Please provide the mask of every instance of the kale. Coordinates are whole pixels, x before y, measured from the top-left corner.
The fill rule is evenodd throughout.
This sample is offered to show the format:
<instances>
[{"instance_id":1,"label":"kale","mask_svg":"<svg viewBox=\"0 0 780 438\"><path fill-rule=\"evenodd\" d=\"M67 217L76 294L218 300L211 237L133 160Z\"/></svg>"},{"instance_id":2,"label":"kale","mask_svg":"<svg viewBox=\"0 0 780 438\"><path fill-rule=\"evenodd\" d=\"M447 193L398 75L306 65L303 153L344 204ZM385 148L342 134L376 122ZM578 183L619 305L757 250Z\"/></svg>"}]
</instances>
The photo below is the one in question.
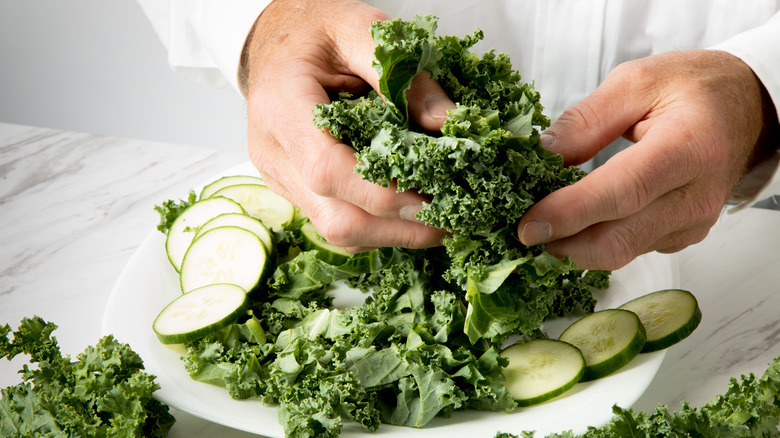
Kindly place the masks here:
<instances>
[{"instance_id":1,"label":"kale","mask_svg":"<svg viewBox=\"0 0 780 438\"><path fill-rule=\"evenodd\" d=\"M164 201L161 205L157 205L153 208L160 216L160 222L157 226L158 231L166 234L177 217L197 200L197 196L194 191L190 190L187 200L182 199L177 201L173 200Z\"/></svg>"},{"instance_id":2,"label":"kale","mask_svg":"<svg viewBox=\"0 0 780 438\"><path fill-rule=\"evenodd\" d=\"M465 408L509 412L517 406L504 384L503 370L508 361L498 353L509 336L543 337L539 326L548 318L594 309L593 287L607 287L608 273L578 271L569 260L558 260L539 246L527 248L516 237L516 222L531 205L550 192L578 180L583 172L564 166L561 157L542 149L537 128L549 126L534 86L522 83L507 56L488 52L480 57L468 51L481 37L481 32L462 38L435 36L436 20L430 16L410 22L394 20L372 25L381 95L374 91L358 97L340 93L332 103L315 108L315 124L355 148L359 163L355 169L369 181L386 186L395 181L400 191L414 189L430 198L418 218L451 232L443 246L422 250L383 248L352 256L339 267L323 262L316 251L304 251L280 261L264 292L254 296L250 312L234 324L188 344L183 360L192 379L223 384L234 399L254 398L275 406L287 437L338 437L346 420L360 424L366 431L375 431L384 423L421 428L436 416L447 416ZM409 118L405 95L414 76L428 70L459 105L450 115L439 134L422 133ZM333 309L329 288L339 280L366 292L365 304L347 309ZM294 237L300 224L293 224L284 231Z\"/></svg>"},{"instance_id":3,"label":"kale","mask_svg":"<svg viewBox=\"0 0 780 438\"><path fill-rule=\"evenodd\" d=\"M63 437L79 436L88 437L165 437L175 420L169 413L167 407L151 397L159 387L153 376L144 372L141 358L126 344L119 343L111 336L103 337L96 345L87 347L74 362L61 354L56 338L51 335L57 326L37 317L23 319L17 331L13 332L13 340L9 339L11 328L7 325L0 327L0 358L5 357L10 360L19 354L29 354L32 362L37 363L35 370L25 365L20 372L24 382L0 390L0 435L10 438L32 436Z\"/></svg>"},{"instance_id":4,"label":"kale","mask_svg":"<svg viewBox=\"0 0 780 438\"><path fill-rule=\"evenodd\" d=\"M464 326L472 343L483 337L497 342L516 332L532 333L544 319L581 310L590 311L595 304L588 281L569 259L559 260L546 253L543 246L527 247L521 244L516 233L517 222L530 207L551 192L577 181L585 174L575 167L564 166L562 157L541 147L539 130L549 126L549 119L544 115L539 93L514 70L507 55L489 51L479 56L469 51L483 36L481 30L463 38L435 36L436 17L428 16L406 21L398 19L372 25L371 32L375 42L375 67L378 72L381 96L375 91L356 97L341 93L332 103L315 108L315 124L355 148L358 161L355 171L369 181L387 187L394 181L399 191L413 189L429 198L417 217L425 223L450 232L445 241L446 254L437 268L442 279L466 292L469 309ZM416 74L427 71L457 104L437 134L422 132L409 117L406 95Z\"/></svg>"}]
</instances>

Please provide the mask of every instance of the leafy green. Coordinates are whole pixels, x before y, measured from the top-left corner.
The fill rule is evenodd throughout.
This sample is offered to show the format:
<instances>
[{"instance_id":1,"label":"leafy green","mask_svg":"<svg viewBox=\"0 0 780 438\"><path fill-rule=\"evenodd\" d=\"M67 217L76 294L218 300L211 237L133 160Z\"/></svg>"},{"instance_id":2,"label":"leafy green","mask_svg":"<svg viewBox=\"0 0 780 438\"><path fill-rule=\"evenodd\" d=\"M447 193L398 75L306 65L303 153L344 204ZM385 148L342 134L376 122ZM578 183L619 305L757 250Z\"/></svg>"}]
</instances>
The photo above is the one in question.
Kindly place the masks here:
<instances>
[{"instance_id":1,"label":"leafy green","mask_svg":"<svg viewBox=\"0 0 780 438\"><path fill-rule=\"evenodd\" d=\"M540 326L545 319L594 309L593 287L607 287L609 273L577 271L570 260L558 260L539 247L523 247L516 236L516 222L532 204L553 190L576 181L583 174L574 168L564 168L562 158L541 148L537 128L549 125L533 86L522 82L506 56L489 52L480 57L469 52L482 32L463 38L435 36L436 22L432 17L421 17L409 22L394 20L372 25L381 95L373 91L361 96L337 95L331 104L316 107L316 124L355 148L359 163L355 170L373 183L421 192L430 198L418 218L452 233L441 247L419 250L384 248L352 256L339 267L324 262L315 251L293 251L279 263L265 290L255 295L249 313L232 325L188 344L183 363L194 380L222 384L235 399L254 398L275 406L288 437L334 437L340 434L345 420L356 422L368 431L376 431L382 423L422 428L437 416L448 416L461 409L509 411L517 407L503 382L507 360L498 354L509 336L541 337ZM437 78L459 107L451 112L440 133L422 133L408 115L406 93L415 75L424 71ZM341 281L366 293L365 304L347 309L333 309L331 287ZM293 223L284 230L290 246L301 244L294 238L302 223Z\"/></svg>"},{"instance_id":2,"label":"leafy green","mask_svg":"<svg viewBox=\"0 0 780 438\"><path fill-rule=\"evenodd\" d=\"M152 376L143 372L142 359L125 344L118 343L112 336L103 337L95 346L88 347L73 363L68 356L62 356L56 338L50 335L58 327L37 317L23 319L12 340L8 336L12 329L7 325L0 327L0 358L5 357L10 360L19 354L29 354L32 362L37 363L37 369L25 365L20 372L25 382L0 390L0 436L11 438L33 436L62 437L80 436L85 437L165 437L175 421L165 405L152 398L152 393L159 388Z\"/></svg>"},{"instance_id":3,"label":"leafy green","mask_svg":"<svg viewBox=\"0 0 780 438\"><path fill-rule=\"evenodd\" d=\"M559 299L563 276L573 280L571 273L576 267L568 260L558 260L543 252L543 247L527 248L516 237L516 224L530 207L549 193L577 181L585 174L574 167L565 167L561 156L541 147L539 132L550 124L542 112L539 93L514 70L508 56L490 51L478 56L468 50L483 37L481 30L463 38L434 35L437 25L435 17L427 16L408 21L394 20L374 24L371 29L375 44L375 67L380 76L380 95L373 91L358 97L341 94L331 104L318 106L315 111L315 124L355 148L358 161L355 171L368 180L388 188L393 181L399 190L414 190L430 198L417 217L428 224L451 232L445 242L446 256L442 264L443 277L466 292L469 308L466 318L466 330L472 343L483 337L496 341L518 331L534 331L545 318L570 311L583 302L582 308L592 308L587 288L571 287L567 299ZM458 107L450 111L439 133L421 132L409 118L406 94L414 77L424 71L439 82ZM487 282L496 286L488 289L478 286ZM505 282L512 286L497 287Z\"/></svg>"},{"instance_id":4,"label":"leafy green","mask_svg":"<svg viewBox=\"0 0 780 438\"><path fill-rule=\"evenodd\" d=\"M160 216L160 222L157 227L158 231L167 234L168 231L177 217L197 200L197 196L193 190L191 190L186 200L182 199L177 201L173 200L164 201L161 205L157 205L153 208Z\"/></svg>"}]
</instances>

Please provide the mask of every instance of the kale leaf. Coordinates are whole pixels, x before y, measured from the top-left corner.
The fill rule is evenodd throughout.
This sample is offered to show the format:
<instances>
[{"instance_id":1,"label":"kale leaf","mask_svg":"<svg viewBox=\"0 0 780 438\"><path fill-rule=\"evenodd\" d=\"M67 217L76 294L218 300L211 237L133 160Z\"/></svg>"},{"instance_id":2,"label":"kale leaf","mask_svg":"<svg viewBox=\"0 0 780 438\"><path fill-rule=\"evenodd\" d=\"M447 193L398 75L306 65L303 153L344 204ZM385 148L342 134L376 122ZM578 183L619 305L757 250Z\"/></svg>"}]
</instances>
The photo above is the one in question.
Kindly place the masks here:
<instances>
[{"instance_id":1,"label":"kale leaf","mask_svg":"<svg viewBox=\"0 0 780 438\"><path fill-rule=\"evenodd\" d=\"M89 347L72 362L69 357L62 355L55 337L50 334L58 327L37 317L23 319L12 340L8 336L12 329L7 325L0 327L0 358L5 357L10 360L19 354L29 354L32 362L37 363L37 369L25 365L21 371L24 382L0 390L0 435L11 438L33 436L68 437L74 436L93 437L165 437L175 420L169 413L167 406L152 398L152 393L160 388L153 376L144 372L141 358L126 344L119 343L111 336L104 337L94 346Z\"/></svg>"},{"instance_id":2,"label":"kale leaf","mask_svg":"<svg viewBox=\"0 0 780 438\"><path fill-rule=\"evenodd\" d=\"M593 287L607 287L608 273L578 271L569 260L557 260L540 246L527 248L516 237L516 223L529 207L550 192L578 180L584 173L564 166L562 158L541 148L538 129L549 125L533 85L522 83L506 55L489 52L479 57L468 50L483 37L480 31L463 38L435 36L436 20L432 17L419 17L412 21L392 20L372 25L380 90L357 96L339 93L330 104L315 108L315 124L355 148L359 164L355 170L368 180L387 187L395 183L399 190L415 190L430 198L418 218L451 233L442 247L419 250L384 248L355 255L338 267L321 261L316 251L303 251L280 261L264 293L255 295L249 313L234 324L189 344L183 362L192 379L223 384L234 399L254 398L275 406L287 437L338 437L346 420L360 424L366 431L375 431L383 423L422 428L437 416L447 416L461 409L509 411L517 407L504 384L503 369L508 363L499 353L508 336L541 336L540 325L548 318L594 309ZM409 117L406 93L414 76L424 71L437 78L459 107L451 112L440 133L421 132ZM365 304L347 309L333 309L329 288L339 280L366 292ZM284 231L294 236L299 223Z\"/></svg>"},{"instance_id":3,"label":"kale leaf","mask_svg":"<svg viewBox=\"0 0 780 438\"><path fill-rule=\"evenodd\" d=\"M414 190L429 197L417 218L432 226L447 230L450 234L445 240L446 255L438 268L443 279L466 293L469 308L464 328L472 344L482 337L498 342L513 333L532 333L544 319L578 310L592 310L594 301L582 275L569 260L558 260L546 253L541 246L530 248L521 244L516 234L517 222L530 207L549 193L579 180L585 173L574 167L565 167L561 156L541 147L539 130L549 126L549 119L544 116L539 94L532 85L522 81L507 55L489 51L479 56L469 51L483 36L481 30L463 38L435 36L436 17L426 16L407 21L397 19L375 24L370 28L375 44L375 67L378 72L381 96L375 90L358 97L340 94L332 103L315 108L315 124L354 148L358 162L355 169L364 179L386 187L394 183L399 191ZM457 105L448 115L439 133L422 132L409 118L406 94L414 77L421 72L426 72L439 83ZM479 287L488 283L496 287Z\"/></svg>"},{"instance_id":4,"label":"kale leaf","mask_svg":"<svg viewBox=\"0 0 780 438\"><path fill-rule=\"evenodd\" d=\"M173 200L164 201L161 205L157 205L153 208L160 216L160 221L157 227L158 231L159 231L166 235L168 231L177 217L197 200L197 196L193 190L191 190L186 200L184 198L177 201Z\"/></svg>"}]
</instances>

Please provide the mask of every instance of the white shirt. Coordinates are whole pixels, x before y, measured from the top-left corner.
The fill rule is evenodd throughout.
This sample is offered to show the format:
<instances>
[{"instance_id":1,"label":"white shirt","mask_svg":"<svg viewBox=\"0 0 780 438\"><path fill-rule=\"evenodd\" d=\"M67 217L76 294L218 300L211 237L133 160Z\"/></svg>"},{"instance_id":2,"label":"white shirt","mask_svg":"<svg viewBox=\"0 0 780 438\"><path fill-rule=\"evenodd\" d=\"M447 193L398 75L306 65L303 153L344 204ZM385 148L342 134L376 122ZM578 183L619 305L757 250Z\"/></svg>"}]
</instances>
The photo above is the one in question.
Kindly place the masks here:
<instances>
[{"instance_id":1,"label":"white shirt","mask_svg":"<svg viewBox=\"0 0 780 438\"><path fill-rule=\"evenodd\" d=\"M394 17L410 18L417 14L432 14L439 17L439 34L463 35L471 33L478 28L484 31L485 39L474 48L477 52L492 49L508 53L524 80L533 81L540 94L547 113L552 119L593 91L619 63L671 50L711 48L730 52L747 63L763 83L780 113L780 0L506 0L502 1L466 0L449 1L437 0L375 0L370 2ZM206 84L238 88L237 78L241 52L248 33L258 16L270 0L138 0L168 51L168 61L175 71ZM774 161L762 170L762 180L770 181L749 202L780 193L780 175Z\"/></svg>"}]
</instances>

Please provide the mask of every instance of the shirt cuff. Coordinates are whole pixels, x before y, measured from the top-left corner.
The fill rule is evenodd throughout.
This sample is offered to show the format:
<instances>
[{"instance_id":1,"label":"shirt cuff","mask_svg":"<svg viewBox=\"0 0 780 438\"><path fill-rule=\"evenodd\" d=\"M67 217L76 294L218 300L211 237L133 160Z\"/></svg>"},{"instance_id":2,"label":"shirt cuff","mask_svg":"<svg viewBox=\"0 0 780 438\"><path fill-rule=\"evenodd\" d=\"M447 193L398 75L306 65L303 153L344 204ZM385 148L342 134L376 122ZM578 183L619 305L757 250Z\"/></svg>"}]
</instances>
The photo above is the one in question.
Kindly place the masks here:
<instances>
[{"instance_id":1,"label":"shirt cuff","mask_svg":"<svg viewBox=\"0 0 780 438\"><path fill-rule=\"evenodd\" d=\"M256 20L271 0L216 0L201 2L192 16L192 24L204 48L216 67L231 87L240 92L238 78L242 52L247 38Z\"/></svg>"},{"instance_id":2,"label":"shirt cuff","mask_svg":"<svg viewBox=\"0 0 780 438\"><path fill-rule=\"evenodd\" d=\"M762 83L770 96L778 114L780 115L780 75L776 72L780 71L780 53L777 48L780 47L780 12L763 25L737 35L710 48L724 51L738 57L750 67ZM777 169L780 164L780 152L776 151L771 157L761 163L746 176L738 191L743 193L742 202L729 211L736 212L766 198L776 194L780 194L780 174Z\"/></svg>"}]
</instances>

